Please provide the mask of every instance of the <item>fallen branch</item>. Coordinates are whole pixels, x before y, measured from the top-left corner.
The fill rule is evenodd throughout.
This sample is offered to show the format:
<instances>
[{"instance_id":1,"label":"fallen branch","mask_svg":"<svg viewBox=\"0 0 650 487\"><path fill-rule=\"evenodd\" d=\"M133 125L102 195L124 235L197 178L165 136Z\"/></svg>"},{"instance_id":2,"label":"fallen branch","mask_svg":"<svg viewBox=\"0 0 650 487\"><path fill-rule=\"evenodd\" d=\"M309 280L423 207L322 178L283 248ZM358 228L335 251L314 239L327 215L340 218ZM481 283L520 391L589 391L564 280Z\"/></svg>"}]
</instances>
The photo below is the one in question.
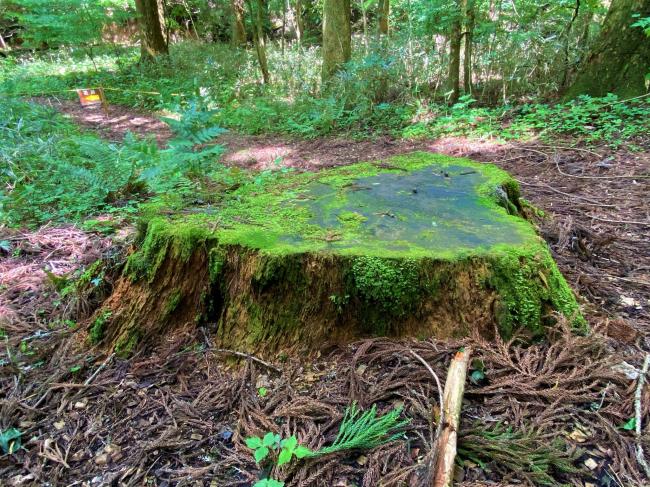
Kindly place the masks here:
<instances>
[{"instance_id":1,"label":"fallen branch","mask_svg":"<svg viewBox=\"0 0 650 487\"><path fill-rule=\"evenodd\" d=\"M636 458L638 462L643 468L647 477L650 478L650 467L645 459L643 448L641 442L642 420L642 409L641 404L643 388L645 383L645 377L650 367L650 353L647 353L641 370L639 374L634 403L635 407L635 429L637 444Z\"/></svg>"},{"instance_id":2,"label":"fallen branch","mask_svg":"<svg viewBox=\"0 0 650 487\"><path fill-rule=\"evenodd\" d=\"M233 355L242 358L248 359L266 367L280 374L283 372L280 369L271 364L260 359L250 354L228 349L209 349L209 351L216 353L220 353Z\"/></svg>"},{"instance_id":3,"label":"fallen branch","mask_svg":"<svg viewBox=\"0 0 650 487\"><path fill-rule=\"evenodd\" d=\"M456 453L458 430L466 377L471 351L468 347L456 353L450 364L444 390L442 410L445 420L440 437L435 447L438 452L438 458L434 472L433 487L450 487L452 483Z\"/></svg>"},{"instance_id":4,"label":"fallen branch","mask_svg":"<svg viewBox=\"0 0 650 487\"><path fill-rule=\"evenodd\" d=\"M92 382L99 374L108 364L113 358L115 355L115 353L110 354L105 360L94 372L82 385L87 386L92 383Z\"/></svg>"}]
</instances>

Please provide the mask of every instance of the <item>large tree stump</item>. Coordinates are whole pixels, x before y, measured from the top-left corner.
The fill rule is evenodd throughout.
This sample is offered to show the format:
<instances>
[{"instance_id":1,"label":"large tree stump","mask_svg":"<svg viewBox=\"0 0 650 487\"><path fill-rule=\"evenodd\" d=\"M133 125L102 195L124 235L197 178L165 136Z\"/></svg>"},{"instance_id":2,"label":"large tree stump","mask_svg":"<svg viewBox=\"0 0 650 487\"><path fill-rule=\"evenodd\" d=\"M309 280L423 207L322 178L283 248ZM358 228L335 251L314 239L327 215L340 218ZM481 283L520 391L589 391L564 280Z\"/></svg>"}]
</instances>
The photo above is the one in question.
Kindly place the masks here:
<instances>
[{"instance_id":1,"label":"large tree stump","mask_svg":"<svg viewBox=\"0 0 650 487\"><path fill-rule=\"evenodd\" d=\"M159 204L145 212L139 247L131 256L113 295L96 314L106 322L101 337L121 354L130 351L136 344L158 339L179 326L207 325L218 345L261 354L310 352L370 335L459 337L476 330L489 336L497 329L506 336L520 325L538 333L552 311L558 311L582 326L575 297L557 268L546 245L529 222L521 216L518 184L505 172L492 165L417 152L382 163L365 163L313 173L285 174L243 186L229 194L219 206L170 211Z\"/></svg>"}]
</instances>

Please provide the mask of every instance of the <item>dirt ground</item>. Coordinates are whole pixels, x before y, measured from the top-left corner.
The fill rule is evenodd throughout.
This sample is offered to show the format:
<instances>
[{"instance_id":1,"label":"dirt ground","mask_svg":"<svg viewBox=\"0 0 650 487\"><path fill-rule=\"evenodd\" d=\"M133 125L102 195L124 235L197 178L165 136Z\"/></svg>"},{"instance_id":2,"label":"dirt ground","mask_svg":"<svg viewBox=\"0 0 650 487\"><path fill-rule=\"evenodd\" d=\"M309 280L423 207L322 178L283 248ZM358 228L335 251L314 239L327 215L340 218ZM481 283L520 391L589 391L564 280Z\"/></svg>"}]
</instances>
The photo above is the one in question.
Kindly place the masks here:
<instances>
[{"instance_id":1,"label":"dirt ground","mask_svg":"<svg viewBox=\"0 0 650 487\"><path fill-rule=\"evenodd\" d=\"M646 152L584 146L573 140L503 143L462 139L402 141L385 138L366 142L332 138L307 141L225 134L218 140L227 147L224 162L259 169L285 165L305 170L385 157L414 150L441 152L497 164L510 172L521 183L523 196L546 215L536 219L561 269L581 299L594 333L577 338L561 326L549 332L549 341L525 347L515 343L486 343L475 337L459 343L380 339L357 343L306 365L294 360L267 367L251 360L236 362L230 354L212 348L204 330L182 330L162 343L158 351L123 360L92 349L79 356L69 346L74 329L48 329L47 317L54 312L52 283L47 273L69 272L110 251L111 242L99 235L72 228L44 228L35 233L5 233L0 239L32 249L18 257L0 256L0 324L9 332L7 352L0 356L0 429L19 427L26 450L0 458L0 477L10 485L186 485L251 485L260 472L242 438L271 431L295 435L313 449L333 439L346 404L352 399L364 406L377 402L382 410L401 404L412 421L407 430L408 442L392 442L370 452L307 461L274 473L292 486L420 485L438 405L435 383L409 352L417 350L443 379L452 352L462 345L471 346L484 367L485 379L468 385L460 438L464 463L457 468L458 485L552 485L552 481L582 486L640 486L649 483L637 458L638 445L650 450L650 389L642 388L636 401L638 371L650 344L650 141L637 141ZM53 105L82 125L118 141L127 130L154 136L161 145L171 136L166 127L152 116L113 106L108 116L82 111L73 103L52 101ZM637 406L643 428L640 437L624 426L635 416ZM24 341L21 357L9 357L9 347ZM548 472L548 479L530 467L531 458ZM557 440L569 444L571 449L552 447ZM257 391L262 386L271 392L262 398Z\"/></svg>"}]
</instances>

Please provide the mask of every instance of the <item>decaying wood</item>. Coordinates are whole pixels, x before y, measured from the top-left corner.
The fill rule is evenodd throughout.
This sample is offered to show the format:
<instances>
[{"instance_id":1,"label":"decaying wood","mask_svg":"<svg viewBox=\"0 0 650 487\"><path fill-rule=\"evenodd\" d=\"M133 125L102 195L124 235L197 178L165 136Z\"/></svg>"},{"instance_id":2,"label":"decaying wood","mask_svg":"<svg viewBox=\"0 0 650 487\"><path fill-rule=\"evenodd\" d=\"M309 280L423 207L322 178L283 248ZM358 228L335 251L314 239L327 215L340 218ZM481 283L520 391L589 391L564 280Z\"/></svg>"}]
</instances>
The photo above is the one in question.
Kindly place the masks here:
<instances>
[{"instance_id":1,"label":"decaying wood","mask_svg":"<svg viewBox=\"0 0 650 487\"><path fill-rule=\"evenodd\" d=\"M456 353L451 362L444 389L441 417L444 417L444 422L440 436L435 445L437 452L437 460L434 473L433 487L448 487L452 485L460 415L466 377L471 351L468 347Z\"/></svg>"}]
</instances>

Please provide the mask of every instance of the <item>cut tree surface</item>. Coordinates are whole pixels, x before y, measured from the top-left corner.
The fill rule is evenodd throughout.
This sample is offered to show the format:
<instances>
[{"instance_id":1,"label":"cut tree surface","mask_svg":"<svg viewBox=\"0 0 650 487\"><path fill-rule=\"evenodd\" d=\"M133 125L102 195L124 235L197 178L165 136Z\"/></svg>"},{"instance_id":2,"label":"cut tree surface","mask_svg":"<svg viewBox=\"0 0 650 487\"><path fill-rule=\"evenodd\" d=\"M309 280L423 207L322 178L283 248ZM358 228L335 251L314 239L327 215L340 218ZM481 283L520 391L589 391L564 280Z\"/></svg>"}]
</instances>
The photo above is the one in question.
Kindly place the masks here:
<instances>
[{"instance_id":1,"label":"cut tree surface","mask_svg":"<svg viewBox=\"0 0 650 487\"><path fill-rule=\"evenodd\" d=\"M185 208L170 198L152 203L143 214L139 248L130 257L114 293L94 317L91 336L115 347L118 353L127 353L137 345L184 326L207 325L219 345L268 355L280 351L309 352L369 335L458 337L473 332L510 334L519 325L537 333L554 310L566 315L578 325L583 324L574 295L557 268L548 249L531 224L522 217L518 185L507 173L491 165L438 155L415 153L376 163L364 163L312 173L271 173L233 189L216 205Z\"/></svg>"}]
</instances>

